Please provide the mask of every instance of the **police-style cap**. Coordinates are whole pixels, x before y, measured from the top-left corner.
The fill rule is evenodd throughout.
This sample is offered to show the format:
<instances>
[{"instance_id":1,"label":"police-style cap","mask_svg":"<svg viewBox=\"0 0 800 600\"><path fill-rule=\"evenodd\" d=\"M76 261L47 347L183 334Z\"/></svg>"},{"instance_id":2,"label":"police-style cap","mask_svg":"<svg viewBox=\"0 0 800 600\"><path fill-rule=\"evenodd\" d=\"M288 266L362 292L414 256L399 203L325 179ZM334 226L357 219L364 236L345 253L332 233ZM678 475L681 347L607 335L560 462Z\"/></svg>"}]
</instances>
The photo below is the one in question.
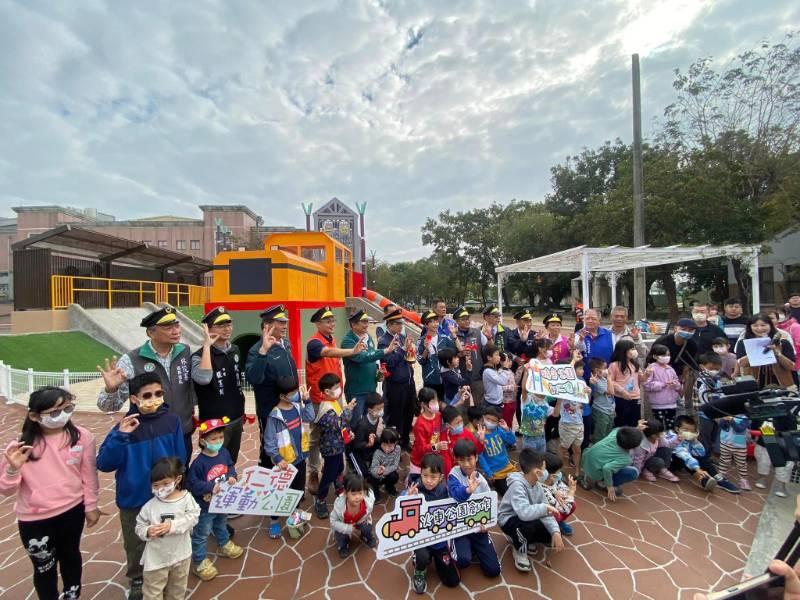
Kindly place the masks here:
<instances>
[{"instance_id":1,"label":"police-style cap","mask_svg":"<svg viewBox=\"0 0 800 600\"><path fill-rule=\"evenodd\" d=\"M332 318L336 317L329 306L324 306L311 315L310 320L311 323L316 323L324 319Z\"/></svg>"},{"instance_id":2,"label":"police-style cap","mask_svg":"<svg viewBox=\"0 0 800 600\"><path fill-rule=\"evenodd\" d=\"M545 326L552 322L562 323L562 319L560 315L556 313L552 313L544 317L543 322Z\"/></svg>"},{"instance_id":3,"label":"police-style cap","mask_svg":"<svg viewBox=\"0 0 800 600\"><path fill-rule=\"evenodd\" d=\"M436 313L430 310L429 310L422 312L420 319L423 324L427 323L428 322L432 319L437 317Z\"/></svg>"},{"instance_id":4,"label":"police-style cap","mask_svg":"<svg viewBox=\"0 0 800 600\"><path fill-rule=\"evenodd\" d=\"M493 315L497 315L498 316L501 314L499 310L496 305L492 304L485 307L482 312L483 316Z\"/></svg>"},{"instance_id":5,"label":"police-style cap","mask_svg":"<svg viewBox=\"0 0 800 600\"><path fill-rule=\"evenodd\" d=\"M523 309L514 313L513 318L516 320L528 319L532 319L532 317L528 309Z\"/></svg>"},{"instance_id":6,"label":"police-style cap","mask_svg":"<svg viewBox=\"0 0 800 600\"><path fill-rule=\"evenodd\" d=\"M285 308L282 304L274 306L268 308L259 315L262 320L269 322L276 321L288 322L288 316Z\"/></svg>"},{"instance_id":7,"label":"police-style cap","mask_svg":"<svg viewBox=\"0 0 800 600\"><path fill-rule=\"evenodd\" d=\"M140 326L147 328L159 325L164 325L173 323L178 320L175 310L172 306L167 305L160 309L151 313L142 319Z\"/></svg>"},{"instance_id":8,"label":"police-style cap","mask_svg":"<svg viewBox=\"0 0 800 600\"><path fill-rule=\"evenodd\" d=\"M384 315L383 320L387 322L405 318L403 316L402 309L398 308Z\"/></svg>"},{"instance_id":9,"label":"police-style cap","mask_svg":"<svg viewBox=\"0 0 800 600\"><path fill-rule=\"evenodd\" d=\"M231 322L232 320L231 316L226 311L224 306L219 306L210 311L202 318L202 322L209 326L218 325Z\"/></svg>"},{"instance_id":10,"label":"police-style cap","mask_svg":"<svg viewBox=\"0 0 800 600\"><path fill-rule=\"evenodd\" d=\"M466 316L469 316L469 313L465 307L461 306L460 306L453 311L453 320L457 320Z\"/></svg>"},{"instance_id":11,"label":"police-style cap","mask_svg":"<svg viewBox=\"0 0 800 600\"><path fill-rule=\"evenodd\" d=\"M370 317L364 310L359 309L352 314L348 317L348 321L353 324L362 321L369 321Z\"/></svg>"}]
</instances>

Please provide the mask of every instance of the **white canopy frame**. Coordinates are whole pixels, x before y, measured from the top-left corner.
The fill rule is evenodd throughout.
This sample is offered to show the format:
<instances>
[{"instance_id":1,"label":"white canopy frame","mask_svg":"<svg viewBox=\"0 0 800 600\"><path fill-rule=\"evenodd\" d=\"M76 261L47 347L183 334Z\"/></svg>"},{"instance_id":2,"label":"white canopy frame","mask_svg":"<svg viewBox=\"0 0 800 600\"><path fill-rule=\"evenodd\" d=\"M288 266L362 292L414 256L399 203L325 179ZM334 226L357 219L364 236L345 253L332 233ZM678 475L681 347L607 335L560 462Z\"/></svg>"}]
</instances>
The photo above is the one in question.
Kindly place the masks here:
<instances>
[{"instance_id":1,"label":"white canopy frame","mask_svg":"<svg viewBox=\"0 0 800 600\"><path fill-rule=\"evenodd\" d=\"M532 273L556 273L579 272L581 276L583 307L587 310L591 305L591 296L589 290L589 280L592 273L605 273L611 286L612 306L616 304L616 285L620 272L642 267L646 268L661 265L716 258L738 259L748 266L752 282L752 304L754 314L760 310L759 265L760 247L752 245L696 246L684 246L652 247L648 245L636 247L611 246L605 247L590 247L583 245L559 252L496 268L498 282L498 307L502 312L502 286L510 274L523 272Z\"/></svg>"}]
</instances>

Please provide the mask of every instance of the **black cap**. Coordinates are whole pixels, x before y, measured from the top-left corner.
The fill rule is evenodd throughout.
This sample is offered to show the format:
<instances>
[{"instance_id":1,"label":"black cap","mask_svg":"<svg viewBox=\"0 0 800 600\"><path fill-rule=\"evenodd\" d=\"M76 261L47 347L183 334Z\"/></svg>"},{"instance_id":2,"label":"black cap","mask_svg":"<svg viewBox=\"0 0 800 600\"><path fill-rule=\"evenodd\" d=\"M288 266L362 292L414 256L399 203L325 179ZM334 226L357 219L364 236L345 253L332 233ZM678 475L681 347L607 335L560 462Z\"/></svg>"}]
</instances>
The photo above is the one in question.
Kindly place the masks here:
<instances>
[{"instance_id":1,"label":"black cap","mask_svg":"<svg viewBox=\"0 0 800 600\"><path fill-rule=\"evenodd\" d=\"M557 313L552 313L544 317L543 322L545 326L552 322L555 322L562 323L562 319L561 316Z\"/></svg>"},{"instance_id":2,"label":"black cap","mask_svg":"<svg viewBox=\"0 0 800 600\"><path fill-rule=\"evenodd\" d=\"M329 306L324 306L316 311L310 318L310 323L316 323L324 319L335 318L334 314Z\"/></svg>"},{"instance_id":3,"label":"black cap","mask_svg":"<svg viewBox=\"0 0 800 600\"><path fill-rule=\"evenodd\" d=\"M203 317L201 322L209 326L224 324L232 321L231 316L226 311L224 306L219 306L210 311Z\"/></svg>"},{"instance_id":4,"label":"black cap","mask_svg":"<svg viewBox=\"0 0 800 600\"><path fill-rule=\"evenodd\" d=\"M697 329L697 325L695 321L689 318L680 318L676 324L677 326L689 329Z\"/></svg>"},{"instance_id":5,"label":"black cap","mask_svg":"<svg viewBox=\"0 0 800 600\"><path fill-rule=\"evenodd\" d=\"M403 319L403 313L402 309L397 309L384 315L383 320L387 322L396 320Z\"/></svg>"},{"instance_id":6,"label":"black cap","mask_svg":"<svg viewBox=\"0 0 800 600\"><path fill-rule=\"evenodd\" d=\"M497 315L499 316L501 314L499 310L496 305L492 304L490 304L484 308L482 312L483 316L492 315Z\"/></svg>"},{"instance_id":7,"label":"black cap","mask_svg":"<svg viewBox=\"0 0 800 600\"><path fill-rule=\"evenodd\" d=\"M453 320L457 320L466 316L469 316L469 312L467 310L464 306L458 306L453 312Z\"/></svg>"},{"instance_id":8,"label":"black cap","mask_svg":"<svg viewBox=\"0 0 800 600\"><path fill-rule=\"evenodd\" d=\"M288 322L288 316L285 308L282 304L274 306L268 308L260 314L261 319L268 322L277 321Z\"/></svg>"},{"instance_id":9,"label":"black cap","mask_svg":"<svg viewBox=\"0 0 800 600\"><path fill-rule=\"evenodd\" d=\"M427 310L422 313L420 318L421 322L421 323L425 324L431 320L432 319L437 317L436 313L430 310Z\"/></svg>"},{"instance_id":10,"label":"black cap","mask_svg":"<svg viewBox=\"0 0 800 600\"><path fill-rule=\"evenodd\" d=\"M175 309L171 306L168 305L158 310L152 312L142 319L140 326L148 328L153 326L169 324L178 320Z\"/></svg>"},{"instance_id":11,"label":"black cap","mask_svg":"<svg viewBox=\"0 0 800 600\"><path fill-rule=\"evenodd\" d=\"M348 317L348 321L352 324L354 324L360 321L369 321L370 317L364 310L359 309Z\"/></svg>"},{"instance_id":12,"label":"black cap","mask_svg":"<svg viewBox=\"0 0 800 600\"><path fill-rule=\"evenodd\" d=\"M514 313L513 317L515 320L528 319L532 319L529 309L523 309Z\"/></svg>"}]
</instances>

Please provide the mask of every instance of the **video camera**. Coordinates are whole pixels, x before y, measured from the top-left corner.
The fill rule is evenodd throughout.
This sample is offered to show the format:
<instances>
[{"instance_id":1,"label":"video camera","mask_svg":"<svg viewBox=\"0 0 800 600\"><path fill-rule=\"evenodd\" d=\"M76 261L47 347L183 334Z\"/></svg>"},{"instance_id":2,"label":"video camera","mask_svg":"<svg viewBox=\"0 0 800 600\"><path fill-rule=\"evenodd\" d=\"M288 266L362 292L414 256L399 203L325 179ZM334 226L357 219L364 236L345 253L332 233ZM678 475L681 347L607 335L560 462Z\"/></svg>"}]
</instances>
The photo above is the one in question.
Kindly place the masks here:
<instances>
[{"instance_id":1,"label":"video camera","mask_svg":"<svg viewBox=\"0 0 800 600\"><path fill-rule=\"evenodd\" d=\"M773 466L782 468L789 461L800 462L800 431L798 431L798 414L800 410L800 397L797 392L781 389L759 390L757 382L751 377L741 377L733 384L706 392L703 398L704 402L699 409L707 418L715 419L744 414L753 422L771 421L773 425L771 432L769 428L762 429L762 439Z\"/></svg>"}]
</instances>

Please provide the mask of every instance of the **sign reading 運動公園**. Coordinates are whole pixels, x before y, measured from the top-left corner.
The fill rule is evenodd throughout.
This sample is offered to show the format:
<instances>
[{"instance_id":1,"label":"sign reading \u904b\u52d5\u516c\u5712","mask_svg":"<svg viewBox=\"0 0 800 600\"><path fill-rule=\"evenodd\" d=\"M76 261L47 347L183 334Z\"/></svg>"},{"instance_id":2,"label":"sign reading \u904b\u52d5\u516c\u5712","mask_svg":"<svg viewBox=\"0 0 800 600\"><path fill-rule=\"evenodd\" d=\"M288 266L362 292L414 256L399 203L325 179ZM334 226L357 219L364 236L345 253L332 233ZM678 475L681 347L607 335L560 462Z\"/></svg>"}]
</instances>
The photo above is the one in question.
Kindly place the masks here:
<instances>
[{"instance_id":1,"label":"sign reading \u904b\u52d5\u516c\u5712","mask_svg":"<svg viewBox=\"0 0 800 600\"><path fill-rule=\"evenodd\" d=\"M303 492L288 488L297 473L297 469L290 464L286 470L280 470L277 466L270 470L259 466L249 467L243 470L240 480L233 486L224 481L220 481L220 491L212 497L209 503L209 512L214 513L280 516L290 516L302 498Z\"/></svg>"},{"instance_id":2,"label":"sign reading \u904b\u52d5\u516c\u5712","mask_svg":"<svg viewBox=\"0 0 800 600\"><path fill-rule=\"evenodd\" d=\"M375 530L379 543L377 551L377 559L383 559L446 540L459 537L496 525L497 521L497 494L493 491L484 493L474 494L466 501L459 503L451 498L429 503L420 495L402 496L396 501L394 510L386 514L376 523Z\"/></svg>"},{"instance_id":3,"label":"sign reading \u904b\u52d5\u516c\u5712","mask_svg":"<svg viewBox=\"0 0 800 600\"><path fill-rule=\"evenodd\" d=\"M576 402L589 403L589 390L583 379L579 377L571 365L545 365L534 359L526 365L528 373L526 389L529 393L553 397Z\"/></svg>"}]
</instances>

